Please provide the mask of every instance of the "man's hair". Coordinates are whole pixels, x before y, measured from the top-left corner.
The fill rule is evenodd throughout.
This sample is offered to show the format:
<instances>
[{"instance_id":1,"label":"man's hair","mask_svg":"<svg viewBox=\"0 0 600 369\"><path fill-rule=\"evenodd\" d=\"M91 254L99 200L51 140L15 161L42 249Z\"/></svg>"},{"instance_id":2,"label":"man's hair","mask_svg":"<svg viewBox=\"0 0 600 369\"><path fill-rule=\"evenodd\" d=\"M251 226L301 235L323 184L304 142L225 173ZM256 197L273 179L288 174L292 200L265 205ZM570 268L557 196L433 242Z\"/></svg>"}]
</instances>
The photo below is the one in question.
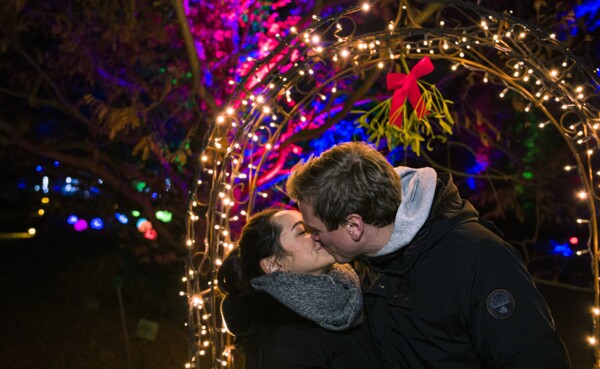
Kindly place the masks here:
<instances>
[{"instance_id":1,"label":"man's hair","mask_svg":"<svg viewBox=\"0 0 600 369\"><path fill-rule=\"evenodd\" d=\"M393 222L401 200L401 179L387 159L372 146L362 142L346 142L335 146L324 152L318 157L312 156L305 162L301 162L296 165L286 183L286 193L294 200L312 205L314 213L325 225L329 231L334 230L345 223L348 214L359 214L365 223L378 227L383 227Z\"/></svg>"}]
</instances>

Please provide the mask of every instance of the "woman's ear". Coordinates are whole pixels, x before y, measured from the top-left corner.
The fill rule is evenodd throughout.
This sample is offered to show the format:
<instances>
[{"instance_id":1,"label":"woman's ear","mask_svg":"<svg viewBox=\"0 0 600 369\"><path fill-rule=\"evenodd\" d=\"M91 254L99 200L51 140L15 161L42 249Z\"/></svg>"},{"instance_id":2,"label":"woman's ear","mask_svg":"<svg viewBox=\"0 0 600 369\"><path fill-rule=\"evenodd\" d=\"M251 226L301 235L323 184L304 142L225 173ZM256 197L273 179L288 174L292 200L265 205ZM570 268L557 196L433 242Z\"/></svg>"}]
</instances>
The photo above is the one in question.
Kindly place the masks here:
<instances>
[{"instance_id":1,"label":"woman's ear","mask_svg":"<svg viewBox=\"0 0 600 369\"><path fill-rule=\"evenodd\" d=\"M346 221L345 227L347 231L351 237L354 241L359 241L361 238L364 231L364 223L361 216L357 214L351 214L347 216Z\"/></svg>"},{"instance_id":2,"label":"woman's ear","mask_svg":"<svg viewBox=\"0 0 600 369\"><path fill-rule=\"evenodd\" d=\"M272 256L270 257L261 259L259 263L260 266L263 271L268 274L277 271L279 271L279 267L276 262L275 257L276 256Z\"/></svg>"}]
</instances>

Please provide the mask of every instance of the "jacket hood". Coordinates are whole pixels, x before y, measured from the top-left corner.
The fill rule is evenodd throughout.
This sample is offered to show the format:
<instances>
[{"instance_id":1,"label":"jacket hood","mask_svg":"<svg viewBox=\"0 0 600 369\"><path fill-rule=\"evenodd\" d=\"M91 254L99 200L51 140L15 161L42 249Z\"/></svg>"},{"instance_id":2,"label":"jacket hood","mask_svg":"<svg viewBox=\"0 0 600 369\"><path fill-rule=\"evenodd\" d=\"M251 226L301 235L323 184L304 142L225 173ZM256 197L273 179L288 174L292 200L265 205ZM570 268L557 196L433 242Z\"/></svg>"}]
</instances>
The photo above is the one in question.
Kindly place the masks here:
<instances>
[{"instance_id":1,"label":"jacket hood","mask_svg":"<svg viewBox=\"0 0 600 369\"><path fill-rule=\"evenodd\" d=\"M395 168L401 178L402 188L402 200L397 212L394 224L394 228L390 239L386 245L374 255L375 257L393 253L404 247L410 243L426 221L429 215L433 201L436 188L437 175L434 169L429 167L421 168L413 168L400 166Z\"/></svg>"},{"instance_id":2,"label":"jacket hood","mask_svg":"<svg viewBox=\"0 0 600 369\"><path fill-rule=\"evenodd\" d=\"M479 214L469 201L462 199L454 182L451 175L446 173L438 173L436 181L436 186L432 203L428 209L427 219L423 223L420 228L407 244L404 244L398 247L390 247L390 249L396 250L385 254L380 252L377 256L362 259L372 266L383 267L394 260L397 254L402 253L406 256L410 254L418 254L428 243L432 243L444 235L450 229L455 225L466 219L479 218ZM496 233L501 234L491 223L486 221L485 225ZM407 263L401 269L407 268L413 258L409 258L403 263ZM394 232L403 232L395 223ZM436 224L434 234L430 236L432 229L432 224ZM388 244L392 243L392 238Z\"/></svg>"}]
</instances>

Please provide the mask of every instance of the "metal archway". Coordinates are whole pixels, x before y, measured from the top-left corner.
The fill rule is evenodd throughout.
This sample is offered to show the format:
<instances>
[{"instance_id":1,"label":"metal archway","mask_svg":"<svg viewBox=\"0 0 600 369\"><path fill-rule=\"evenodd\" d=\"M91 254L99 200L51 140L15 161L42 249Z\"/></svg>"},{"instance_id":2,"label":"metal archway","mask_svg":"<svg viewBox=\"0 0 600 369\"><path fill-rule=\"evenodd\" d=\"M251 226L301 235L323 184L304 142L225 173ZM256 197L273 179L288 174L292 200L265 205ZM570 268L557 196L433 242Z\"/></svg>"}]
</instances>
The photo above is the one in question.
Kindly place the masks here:
<instances>
[{"instance_id":1,"label":"metal archway","mask_svg":"<svg viewBox=\"0 0 600 369\"><path fill-rule=\"evenodd\" d=\"M349 114L369 90L373 90L383 71L391 70L400 62L414 61L426 57L468 70L471 75L494 82L505 90L514 92L546 118L541 125L554 127L563 138L580 179L585 214L577 221L588 225L588 249L592 257L595 303L593 338L599 339L600 295L598 260L598 222L596 208L600 198L593 177L598 154L599 100L599 84L591 70L547 31L530 26L510 14L503 14L463 1L438 2L434 16L436 27L424 28L414 23L410 11L413 2L400 1L395 19L388 24L365 27L357 22L357 17L368 9L360 5L338 14L314 18L313 24L303 30L280 37L278 46L241 81L231 99L211 128L201 158L196 185L191 194L188 211L187 258L185 269L186 293L189 303L188 323L190 347L190 367L199 367L202 357L210 357L213 367L235 366L230 350L231 342L220 319L217 293L214 280L220 261L232 247L232 228L238 227L253 210L257 201L268 201L271 191L268 180L289 168L288 156L297 148L293 145L309 136L325 132ZM595 349L595 365L600 367L600 351ZM202 216L206 222L197 222Z\"/></svg>"}]
</instances>

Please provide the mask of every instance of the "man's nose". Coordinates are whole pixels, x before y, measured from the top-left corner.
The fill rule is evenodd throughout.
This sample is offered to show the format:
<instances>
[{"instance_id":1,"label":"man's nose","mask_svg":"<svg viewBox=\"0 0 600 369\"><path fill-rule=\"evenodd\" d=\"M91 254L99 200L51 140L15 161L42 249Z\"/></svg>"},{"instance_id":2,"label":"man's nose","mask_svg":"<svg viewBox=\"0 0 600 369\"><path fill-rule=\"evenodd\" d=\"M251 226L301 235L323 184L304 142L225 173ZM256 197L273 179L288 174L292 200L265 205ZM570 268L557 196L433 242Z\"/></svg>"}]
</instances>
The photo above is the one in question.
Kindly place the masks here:
<instances>
[{"instance_id":1,"label":"man's nose","mask_svg":"<svg viewBox=\"0 0 600 369\"><path fill-rule=\"evenodd\" d=\"M317 232L313 232L312 234L311 232L311 235L314 241L315 241L319 242L320 240L319 236Z\"/></svg>"}]
</instances>

